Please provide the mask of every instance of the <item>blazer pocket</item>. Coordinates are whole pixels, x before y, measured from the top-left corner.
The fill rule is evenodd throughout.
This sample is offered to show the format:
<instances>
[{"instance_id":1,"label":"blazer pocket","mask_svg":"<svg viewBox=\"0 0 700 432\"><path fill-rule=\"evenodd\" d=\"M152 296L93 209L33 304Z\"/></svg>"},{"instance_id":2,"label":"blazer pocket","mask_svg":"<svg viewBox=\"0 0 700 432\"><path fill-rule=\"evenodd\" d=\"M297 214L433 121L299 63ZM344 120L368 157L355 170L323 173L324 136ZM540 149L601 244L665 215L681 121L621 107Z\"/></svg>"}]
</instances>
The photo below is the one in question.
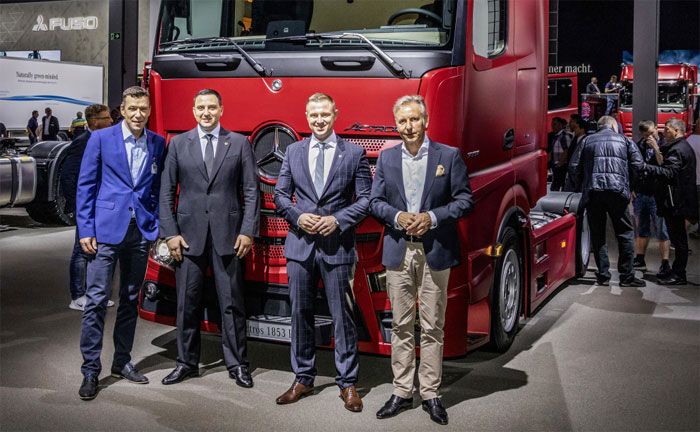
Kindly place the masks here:
<instances>
[{"instance_id":1,"label":"blazer pocket","mask_svg":"<svg viewBox=\"0 0 700 432\"><path fill-rule=\"evenodd\" d=\"M95 206L101 208L112 210L115 208L115 203L113 202L97 199L95 203Z\"/></svg>"}]
</instances>

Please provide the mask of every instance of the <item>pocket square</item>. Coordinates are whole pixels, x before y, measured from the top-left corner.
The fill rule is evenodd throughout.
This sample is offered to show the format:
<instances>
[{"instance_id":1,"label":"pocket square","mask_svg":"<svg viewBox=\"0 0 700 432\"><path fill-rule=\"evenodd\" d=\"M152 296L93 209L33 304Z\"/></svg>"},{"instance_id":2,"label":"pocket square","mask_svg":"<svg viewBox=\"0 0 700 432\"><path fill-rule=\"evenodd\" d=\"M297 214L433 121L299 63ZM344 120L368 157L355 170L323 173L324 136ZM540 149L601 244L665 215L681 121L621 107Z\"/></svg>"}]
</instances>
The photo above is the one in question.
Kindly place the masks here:
<instances>
[{"instance_id":1,"label":"pocket square","mask_svg":"<svg viewBox=\"0 0 700 432\"><path fill-rule=\"evenodd\" d=\"M439 164L437 167L435 175L437 177L444 176L445 174L445 170L443 165Z\"/></svg>"}]
</instances>

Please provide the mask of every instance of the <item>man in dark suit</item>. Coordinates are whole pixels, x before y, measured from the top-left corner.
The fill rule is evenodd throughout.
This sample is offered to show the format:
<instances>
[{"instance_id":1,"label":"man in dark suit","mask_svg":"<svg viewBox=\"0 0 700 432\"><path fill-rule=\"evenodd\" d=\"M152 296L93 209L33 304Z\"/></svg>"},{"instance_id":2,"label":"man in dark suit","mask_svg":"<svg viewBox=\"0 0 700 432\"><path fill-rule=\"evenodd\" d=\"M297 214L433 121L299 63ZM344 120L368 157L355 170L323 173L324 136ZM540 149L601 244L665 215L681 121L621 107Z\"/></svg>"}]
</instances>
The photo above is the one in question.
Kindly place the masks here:
<instances>
[{"instance_id":1,"label":"man in dark suit","mask_svg":"<svg viewBox=\"0 0 700 432\"><path fill-rule=\"evenodd\" d=\"M45 110L45 115L42 119L41 133L43 141L54 141L58 139L57 135L60 130L60 127L58 119L52 115L52 110L48 106Z\"/></svg>"},{"instance_id":2,"label":"man in dark suit","mask_svg":"<svg viewBox=\"0 0 700 432\"><path fill-rule=\"evenodd\" d=\"M115 126L92 132L86 147L81 166L77 192L77 222L82 250L93 256L88 263L86 301L83 314L80 346L83 357L82 371L84 378L78 394L83 400L91 400L97 395L105 316L115 267L118 261L120 269L119 305L113 333L115 348L111 371L112 375L139 384L148 384L148 379L136 370L130 359L137 319L138 292L144 278L148 257L149 243L157 238L158 226L158 195L165 144L163 137L145 129L150 112L150 102L147 90L135 86L125 90L122 96L121 111L125 120Z\"/></svg>"},{"instance_id":3,"label":"man in dark suit","mask_svg":"<svg viewBox=\"0 0 700 432\"><path fill-rule=\"evenodd\" d=\"M336 382L346 409L355 412L362 411L362 403L355 386L358 374L357 333L350 299L354 298L350 282L356 260L354 227L367 215L371 188L371 175L364 149L337 137L333 129L337 113L333 99L326 94L316 93L307 102L306 115L313 136L288 146L277 182L274 199L277 210L290 224L285 246L292 316L291 361L296 378L289 390L276 399L277 404L292 403L313 392L313 385L316 374L315 354L314 304L318 282L322 278L334 326L335 360L337 372Z\"/></svg>"},{"instance_id":4,"label":"man in dark suit","mask_svg":"<svg viewBox=\"0 0 700 432\"><path fill-rule=\"evenodd\" d=\"M61 166L61 174L59 178L61 183L61 190L65 199L64 213L69 214L76 214L76 201L77 183L83 155L92 131L103 129L111 125L111 119L108 106L98 104L87 106L85 113L88 126L86 131L73 140L66 148ZM85 279L88 257L82 249L78 232L76 227L75 240L70 262L70 280L69 284L71 297L69 308L83 312L86 301L85 290ZM108 300L108 307L114 306L114 301Z\"/></svg>"},{"instance_id":5,"label":"man in dark suit","mask_svg":"<svg viewBox=\"0 0 700 432\"><path fill-rule=\"evenodd\" d=\"M600 94L600 90L597 84L598 80L597 81L597 77L593 76L592 78L591 76L591 81L587 84L586 91L587 94Z\"/></svg>"},{"instance_id":6,"label":"man in dark suit","mask_svg":"<svg viewBox=\"0 0 700 432\"><path fill-rule=\"evenodd\" d=\"M455 235L457 221L473 210L473 203L466 166L458 149L432 141L425 134L428 123L427 110L422 96L404 96L395 103L394 112L397 129L404 144L383 151L378 161L371 198L371 213L386 225L384 234L382 263L387 268L386 281L392 307L392 364L394 391L392 396L377 413L377 419L391 417L412 406L415 365L415 333L416 303L418 299L421 330L420 346L421 360L418 375L423 408L429 413L432 420L440 424L447 424L448 416L438 396L442 373L443 331L447 301L447 286L451 267L457 266L460 259L459 237Z\"/></svg>"},{"instance_id":7,"label":"man in dark suit","mask_svg":"<svg viewBox=\"0 0 700 432\"><path fill-rule=\"evenodd\" d=\"M166 385L175 384L199 373L201 308L204 289L204 277L210 265L212 269L220 307L224 360L230 376L240 387L253 387L253 381L248 369L246 342L246 320L242 287L242 258L250 251L254 237L258 233L259 189L255 160L250 142L242 135L223 129L218 122L224 110L219 93L210 89L203 89L195 96L193 110L198 126L190 131L176 137L170 142L163 172L160 199L160 236L165 238L172 255L180 264L176 267L177 307L177 341L178 353L176 368L161 381Z\"/></svg>"}]
</instances>

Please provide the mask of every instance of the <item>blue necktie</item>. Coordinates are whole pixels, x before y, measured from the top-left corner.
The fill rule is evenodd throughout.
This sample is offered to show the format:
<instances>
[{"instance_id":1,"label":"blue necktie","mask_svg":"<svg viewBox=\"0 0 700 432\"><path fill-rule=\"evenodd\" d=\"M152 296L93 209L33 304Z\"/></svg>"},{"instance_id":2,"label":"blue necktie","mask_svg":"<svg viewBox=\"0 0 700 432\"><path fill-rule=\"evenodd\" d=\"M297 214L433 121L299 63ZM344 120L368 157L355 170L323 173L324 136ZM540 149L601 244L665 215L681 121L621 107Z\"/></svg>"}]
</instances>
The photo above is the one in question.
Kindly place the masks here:
<instances>
[{"instance_id":1,"label":"blue necktie","mask_svg":"<svg viewBox=\"0 0 700 432\"><path fill-rule=\"evenodd\" d=\"M317 145L319 148L319 152L316 161L315 169L314 174L314 184L317 196L320 198L324 188L324 164L325 160L324 153L327 143L318 143Z\"/></svg>"}]
</instances>

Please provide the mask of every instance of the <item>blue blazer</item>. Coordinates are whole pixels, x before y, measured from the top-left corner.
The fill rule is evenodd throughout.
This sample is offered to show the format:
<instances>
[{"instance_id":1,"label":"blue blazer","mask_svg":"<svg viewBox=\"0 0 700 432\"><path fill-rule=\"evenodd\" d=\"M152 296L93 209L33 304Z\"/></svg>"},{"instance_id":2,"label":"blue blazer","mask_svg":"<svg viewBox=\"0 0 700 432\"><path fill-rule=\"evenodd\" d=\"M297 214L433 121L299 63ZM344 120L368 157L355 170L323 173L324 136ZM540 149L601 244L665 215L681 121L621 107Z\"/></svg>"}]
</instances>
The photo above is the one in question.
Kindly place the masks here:
<instances>
[{"instance_id":1,"label":"blue blazer","mask_svg":"<svg viewBox=\"0 0 700 432\"><path fill-rule=\"evenodd\" d=\"M131 218L130 208L134 210L136 221L141 232L146 239L152 241L156 239L158 231L158 206L160 179L163 163L165 144L164 138L146 129L148 155L139 177L135 184L132 180L120 123L111 127L92 132L84 153L81 165L76 198L77 212L77 222L80 238L96 237L98 243L120 244L125 237Z\"/></svg>"},{"instance_id":2,"label":"blue blazer","mask_svg":"<svg viewBox=\"0 0 700 432\"><path fill-rule=\"evenodd\" d=\"M361 147L338 138L336 150L325 187L320 197L316 194L309 168L308 157L310 138L291 144L288 148L277 181L274 197L277 212L289 222L290 227L285 244L285 257L290 260L305 261L316 248L326 263L337 265L357 262L357 255L355 249L355 227L368 213L371 188L371 174L365 150ZM340 225L333 233L326 237L319 234L313 235L308 234L296 225L301 213L311 213L323 216L334 215ZM296 196L296 203L292 202L292 196Z\"/></svg>"},{"instance_id":3,"label":"blue blazer","mask_svg":"<svg viewBox=\"0 0 700 432\"><path fill-rule=\"evenodd\" d=\"M459 237L455 235L454 222L472 212L473 202L466 166L457 149L446 145L431 141L429 145L425 183L420 208L421 212L433 211L438 225L422 236L427 263L432 270L443 270L459 264L460 254ZM372 215L385 224L382 264L389 269L399 268L404 258L406 247L404 232L394 228L394 221L398 212L408 210L402 175L402 145L398 145L381 152L377 163L370 205ZM437 175L438 166L442 166L441 175Z\"/></svg>"}]
</instances>

